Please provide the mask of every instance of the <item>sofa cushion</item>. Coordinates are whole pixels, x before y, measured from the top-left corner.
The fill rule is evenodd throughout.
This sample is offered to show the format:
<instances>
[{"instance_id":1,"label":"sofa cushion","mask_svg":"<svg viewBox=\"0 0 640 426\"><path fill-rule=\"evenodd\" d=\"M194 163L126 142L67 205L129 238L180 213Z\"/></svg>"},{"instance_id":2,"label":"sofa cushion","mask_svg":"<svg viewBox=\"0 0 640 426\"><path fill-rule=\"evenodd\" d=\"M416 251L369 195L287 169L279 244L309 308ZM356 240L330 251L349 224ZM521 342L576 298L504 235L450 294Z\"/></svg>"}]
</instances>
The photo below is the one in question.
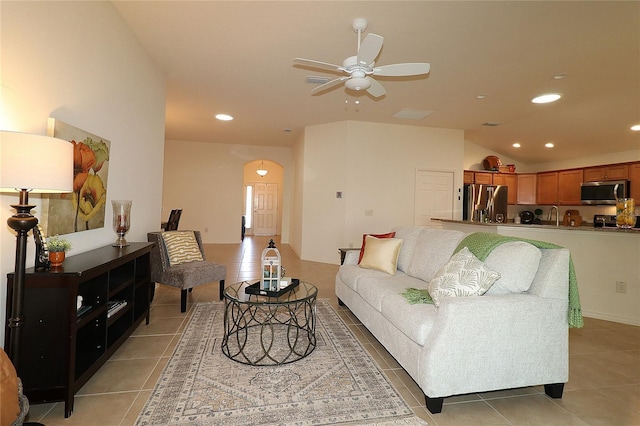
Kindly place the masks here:
<instances>
[{"instance_id":1,"label":"sofa cushion","mask_svg":"<svg viewBox=\"0 0 640 426\"><path fill-rule=\"evenodd\" d=\"M446 297L479 296L484 294L494 283L501 275L497 272L493 271L488 268L467 249L469 248L465 247L454 255L451 258L444 267L439 270L434 278L429 282L428 289L430 295L433 300L436 307L439 306L441 300Z\"/></svg>"},{"instance_id":2,"label":"sofa cushion","mask_svg":"<svg viewBox=\"0 0 640 426\"><path fill-rule=\"evenodd\" d=\"M337 276L343 283L354 291L358 292L359 288L359 284L362 279L368 277L380 278L389 276L388 274L374 269L365 269L358 266L360 265L342 265L339 270Z\"/></svg>"},{"instance_id":3,"label":"sofa cushion","mask_svg":"<svg viewBox=\"0 0 640 426\"><path fill-rule=\"evenodd\" d=\"M193 231L169 231L161 233L167 252L169 262L172 266L184 263L203 260L202 254Z\"/></svg>"},{"instance_id":4,"label":"sofa cushion","mask_svg":"<svg viewBox=\"0 0 640 426\"><path fill-rule=\"evenodd\" d=\"M397 292L384 298L381 303L381 313L388 321L414 342L421 346L424 346L428 337L432 330L436 320L438 309L432 304L409 304L403 296Z\"/></svg>"},{"instance_id":5,"label":"sofa cushion","mask_svg":"<svg viewBox=\"0 0 640 426\"><path fill-rule=\"evenodd\" d=\"M378 234L363 234L362 242L359 256L358 263L360 263L364 254L365 249L366 245L366 237L368 236L372 236L376 238L394 238L395 234L395 232L388 232L390 233Z\"/></svg>"},{"instance_id":6,"label":"sofa cushion","mask_svg":"<svg viewBox=\"0 0 640 426\"><path fill-rule=\"evenodd\" d=\"M421 279L427 282L431 280L438 270L444 266L451 257L455 249L464 236L463 232L451 230L431 229L424 229L418 236L414 252L407 270L407 274Z\"/></svg>"},{"instance_id":7,"label":"sofa cushion","mask_svg":"<svg viewBox=\"0 0 640 426\"><path fill-rule=\"evenodd\" d=\"M398 272L394 277L387 274L381 277L376 277L368 276L361 279L358 284L358 294L370 305L377 311L381 311L383 301L389 297L400 293L408 286L425 285L425 283L413 277L408 276L402 272Z\"/></svg>"},{"instance_id":8,"label":"sofa cushion","mask_svg":"<svg viewBox=\"0 0 640 426\"><path fill-rule=\"evenodd\" d=\"M418 237L425 228L417 226L402 226L393 228L395 232L395 238L402 239L403 243L399 255L397 265L398 270L405 272L407 271L417 243Z\"/></svg>"},{"instance_id":9,"label":"sofa cushion","mask_svg":"<svg viewBox=\"0 0 640 426\"><path fill-rule=\"evenodd\" d=\"M360 262L359 266L366 269L376 269L387 273L391 275L395 275L396 271L399 252L402 245L402 240L393 238L378 238L368 235L366 238L366 244L362 258Z\"/></svg>"},{"instance_id":10,"label":"sofa cushion","mask_svg":"<svg viewBox=\"0 0 640 426\"><path fill-rule=\"evenodd\" d=\"M540 249L529 243L522 241L515 241L500 245L493 249L484 262L486 267L499 273L501 276L486 293L489 295L495 295L524 292L529 289L533 281L538 270L542 254Z\"/></svg>"}]
</instances>

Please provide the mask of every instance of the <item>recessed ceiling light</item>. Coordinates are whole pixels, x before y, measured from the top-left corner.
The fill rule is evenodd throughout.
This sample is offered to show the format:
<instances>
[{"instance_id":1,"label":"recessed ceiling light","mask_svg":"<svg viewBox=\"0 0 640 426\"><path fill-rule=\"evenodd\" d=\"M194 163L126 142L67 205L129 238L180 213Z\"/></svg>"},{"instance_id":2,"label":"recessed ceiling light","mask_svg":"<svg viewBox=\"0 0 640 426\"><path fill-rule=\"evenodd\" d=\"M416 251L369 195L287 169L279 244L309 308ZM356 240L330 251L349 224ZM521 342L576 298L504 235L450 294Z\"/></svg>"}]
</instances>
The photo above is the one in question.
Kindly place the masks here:
<instances>
[{"instance_id":1,"label":"recessed ceiling light","mask_svg":"<svg viewBox=\"0 0 640 426\"><path fill-rule=\"evenodd\" d=\"M230 115L226 114L216 114L215 118L222 121L230 121L234 119L234 117Z\"/></svg>"},{"instance_id":2,"label":"recessed ceiling light","mask_svg":"<svg viewBox=\"0 0 640 426\"><path fill-rule=\"evenodd\" d=\"M633 131L640 131L640 124L637 124L632 126L629 128Z\"/></svg>"},{"instance_id":3,"label":"recessed ceiling light","mask_svg":"<svg viewBox=\"0 0 640 426\"><path fill-rule=\"evenodd\" d=\"M484 99L488 96L486 95L480 94L482 95L477 95L476 98L479 99Z\"/></svg>"},{"instance_id":4,"label":"recessed ceiling light","mask_svg":"<svg viewBox=\"0 0 640 426\"><path fill-rule=\"evenodd\" d=\"M496 127L502 124L501 122L485 122L481 124L484 126L491 127Z\"/></svg>"},{"instance_id":5,"label":"recessed ceiling light","mask_svg":"<svg viewBox=\"0 0 640 426\"><path fill-rule=\"evenodd\" d=\"M534 98L530 101L533 103L539 104L550 103L556 101L561 98L560 94L551 93L549 94L544 94Z\"/></svg>"},{"instance_id":6,"label":"recessed ceiling light","mask_svg":"<svg viewBox=\"0 0 640 426\"><path fill-rule=\"evenodd\" d=\"M551 142L548 142L547 144L546 142L544 146L547 148L553 148L554 146L555 145Z\"/></svg>"},{"instance_id":7,"label":"recessed ceiling light","mask_svg":"<svg viewBox=\"0 0 640 426\"><path fill-rule=\"evenodd\" d=\"M560 80L565 78L569 75L566 73L560 73L553 76L553 79L558 80Z\"/></svg>"},{"instance_id":8,"label":"recessed ceiling light","mask_svg":"<svg viewBox=\"0 0 640 426\"><path fill-rule=\"evenodd\" d=\"M514 143L511 145L515 148L520 148L521 146L521 144L517 142L515 143Z\"/></svg>"}]
</instances>

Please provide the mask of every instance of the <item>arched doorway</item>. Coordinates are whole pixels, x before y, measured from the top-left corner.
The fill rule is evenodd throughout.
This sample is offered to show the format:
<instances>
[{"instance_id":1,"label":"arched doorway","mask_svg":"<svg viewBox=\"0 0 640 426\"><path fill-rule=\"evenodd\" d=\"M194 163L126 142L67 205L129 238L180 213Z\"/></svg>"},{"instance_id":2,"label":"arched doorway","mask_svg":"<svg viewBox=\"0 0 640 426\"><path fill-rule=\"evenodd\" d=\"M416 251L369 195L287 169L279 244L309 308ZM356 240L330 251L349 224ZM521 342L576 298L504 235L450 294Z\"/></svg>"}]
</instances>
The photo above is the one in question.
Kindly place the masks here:
<instances>
[{"instance_id":1,"label":"arched doorway","mask_svg":"<svg viewBox=\"0 0 640 426\"><path fill-rule=\"evenodd\" d=\"M281 235L282 223L282 189L284 168L279 164L269 160L260 159L247 162L244 167L244 180L243 184L244 192L244 204L243 208L244 216L243 224L245 228L244 232L248 235L255 235L270 236ZM266 176L260 176L257 172L260 169L267 170Z\"/></svg>"}]
</instances>

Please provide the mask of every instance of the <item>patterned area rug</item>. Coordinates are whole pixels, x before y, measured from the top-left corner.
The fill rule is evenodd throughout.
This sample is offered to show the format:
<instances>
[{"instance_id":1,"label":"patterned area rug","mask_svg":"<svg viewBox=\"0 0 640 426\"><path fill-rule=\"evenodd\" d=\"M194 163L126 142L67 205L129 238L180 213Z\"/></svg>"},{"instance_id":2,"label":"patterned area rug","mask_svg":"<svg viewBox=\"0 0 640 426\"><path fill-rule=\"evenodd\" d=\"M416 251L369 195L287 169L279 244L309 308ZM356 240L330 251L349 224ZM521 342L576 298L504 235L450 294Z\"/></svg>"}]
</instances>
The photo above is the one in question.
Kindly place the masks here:
<instances>
[{"instance_id":1,"label":"patterned area rug","mask_svg":"<svg viewBox=\"0 0 640 426\"><path fill-rule=\"evenodd\" d=\"M274 367L257 367L244 365L227 358L220 349L223 331L224 303L198 304L191 320L153 392L137 420L137 425L318 425L338 424L371 425L427 425L422 419L417 418L395 390L379 368L326 300L319 299L317 303L316 348L307 358L288 364Z\"/></svg>"}]
</instances>

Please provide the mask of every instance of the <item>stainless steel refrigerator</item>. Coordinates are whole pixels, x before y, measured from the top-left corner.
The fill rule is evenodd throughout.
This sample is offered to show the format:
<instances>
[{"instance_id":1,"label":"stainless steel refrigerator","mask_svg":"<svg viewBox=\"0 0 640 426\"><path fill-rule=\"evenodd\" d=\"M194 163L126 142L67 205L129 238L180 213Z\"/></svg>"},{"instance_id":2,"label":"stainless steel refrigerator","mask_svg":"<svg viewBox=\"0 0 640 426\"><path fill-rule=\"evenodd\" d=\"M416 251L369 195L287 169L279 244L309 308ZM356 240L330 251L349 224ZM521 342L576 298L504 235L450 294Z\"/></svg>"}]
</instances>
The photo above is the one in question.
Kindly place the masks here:
<instances>
[{"instance_id":1,"label":"stainless steel refrigerator","mask_svg":"<svg viewBox=\"0 0 640 426\"><path fill-rule=\"evenodd\" d=\"M488 222L497 223L496 215L501 214L503 224L507 220L507 195L508 187L503 185L468 184L464 186L463 213L463 220L475 222Z\"/></svg>"}]
</instances>

